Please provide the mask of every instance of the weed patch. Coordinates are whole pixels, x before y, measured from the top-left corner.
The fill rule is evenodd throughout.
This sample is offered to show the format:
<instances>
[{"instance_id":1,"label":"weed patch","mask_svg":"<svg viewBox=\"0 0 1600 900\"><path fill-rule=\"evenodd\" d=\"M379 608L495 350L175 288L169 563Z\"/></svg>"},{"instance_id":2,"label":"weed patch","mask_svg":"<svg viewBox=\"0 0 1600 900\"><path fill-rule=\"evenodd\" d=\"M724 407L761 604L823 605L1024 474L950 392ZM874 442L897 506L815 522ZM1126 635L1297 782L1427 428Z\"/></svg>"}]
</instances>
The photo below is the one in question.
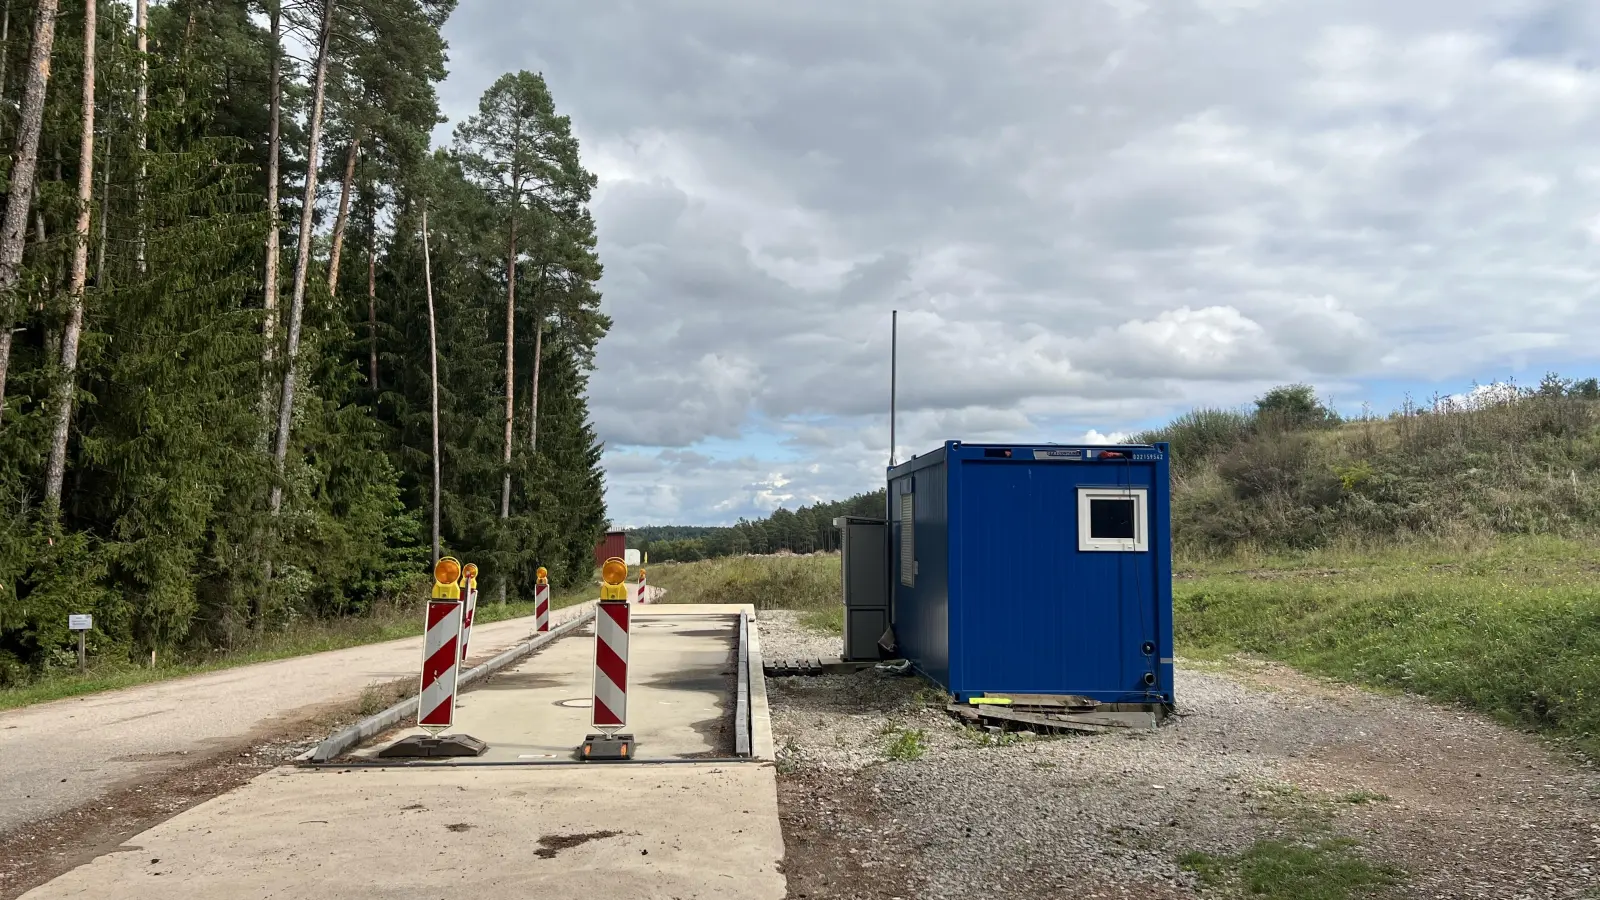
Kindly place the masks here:
<instances>
[{"instance_id":1,"label":"weed patch","mask_svg":"<svg viewBox=\"0 0 1600 900\"><path fill-rule=\"evenodd\" d=\"M1391 866L1372 863L1356 853L1357 843L1347 838L1334 837L1308 842L1262 839L1238 855L1220 856L1197 852L1186 853L1178 860L1182 867L1196 873L1204 886L1219 891L1244 894L1266 900L1351 900L1371 896L1380 888L1400 884L1402 872Z\"/></svg>"},{"instance_id":2,"label":"weed patch","mask_svg":"<svg viewBox=\"0 0 1600 900\"><path fill-rule=\"evenodd\" d=\"M921 758L927 750L927 739L926 732L921 729L913 729L903 728L898 730L889 742L885 752L889 759L901 761L913 761Z\"/></svg>"},{"instance_id":3,"label":"weed patch","mask_svg":"<svg viewBox=\"0 0 1600 900\"><path fill-rule=\"evenodd\" d=\"M385 684L372 684L363 689L358 705L358 715L363 718L380 712L408 697L417 687L417 679L408 678L396 680Z\"/></svg>"}]
</instances>

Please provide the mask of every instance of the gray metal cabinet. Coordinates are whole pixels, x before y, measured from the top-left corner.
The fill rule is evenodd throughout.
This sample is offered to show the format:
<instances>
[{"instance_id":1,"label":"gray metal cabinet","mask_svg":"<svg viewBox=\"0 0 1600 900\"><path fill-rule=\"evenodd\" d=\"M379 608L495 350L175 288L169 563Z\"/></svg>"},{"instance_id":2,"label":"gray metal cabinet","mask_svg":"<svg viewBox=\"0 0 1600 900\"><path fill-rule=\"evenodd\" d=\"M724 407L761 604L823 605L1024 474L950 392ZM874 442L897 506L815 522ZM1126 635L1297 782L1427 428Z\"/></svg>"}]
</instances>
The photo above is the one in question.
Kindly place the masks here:
<instances>
[{"instance_id":1,"label":"gray metal cabinet","mask_svg":"<svg viewBox=\"0 0 1600 900\"><path fill-rule=\"evenodd\" d=\"M889 552L889 526L885 520L865 517L838 517L833 523L841 532L843 602L845 613L842 658L847 661L881 659L883 654L878 641L890 627Z\"/></svg>"}]
</instances>

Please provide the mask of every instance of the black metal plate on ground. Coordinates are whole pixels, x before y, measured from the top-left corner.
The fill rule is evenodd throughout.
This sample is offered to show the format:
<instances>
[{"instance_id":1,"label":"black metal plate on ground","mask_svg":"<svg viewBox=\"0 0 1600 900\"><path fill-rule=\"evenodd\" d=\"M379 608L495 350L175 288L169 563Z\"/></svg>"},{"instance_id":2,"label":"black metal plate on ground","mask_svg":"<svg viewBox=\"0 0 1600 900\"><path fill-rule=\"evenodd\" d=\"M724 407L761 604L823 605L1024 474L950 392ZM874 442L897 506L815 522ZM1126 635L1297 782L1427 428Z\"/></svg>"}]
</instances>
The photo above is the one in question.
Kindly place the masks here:
<instances>
[{"instance_id":1,"label":"black metal plate on ground","mask_svg":"<svg viewBox=\"0 0 1600 900\"><path fill-rule=\"evenodd\" d=\"M390 745L376 755L381 758L396 758L480 756L487 750L487 743L462 733L440 736L411 735Z\"/></svg>"}]
</instances>

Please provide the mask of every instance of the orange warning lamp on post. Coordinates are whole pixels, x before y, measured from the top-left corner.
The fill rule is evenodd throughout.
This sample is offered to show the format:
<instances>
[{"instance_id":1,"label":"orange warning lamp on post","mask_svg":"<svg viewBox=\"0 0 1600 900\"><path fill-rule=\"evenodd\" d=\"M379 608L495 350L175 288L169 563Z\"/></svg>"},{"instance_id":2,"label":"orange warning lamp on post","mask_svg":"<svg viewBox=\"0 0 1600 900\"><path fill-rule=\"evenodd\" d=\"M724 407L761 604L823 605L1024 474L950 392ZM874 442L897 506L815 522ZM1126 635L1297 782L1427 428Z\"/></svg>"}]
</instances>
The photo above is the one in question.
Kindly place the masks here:
<instances>
[{"instance_id":1,"label":"orange warning lamp on post","mask_svg":"<svg viewBox=\"0 0 1600 900\"><path fill-rule=\"evenodd\" d=\"M600 600L604 602L628 602L628 590L625 584L627 573L627 565L620 557L610 557L603 563L601 572L602 580Z\"/></svg>"},{"instance_id":2,"label":"orange warning lamp on post","mask_svg":"<svg viewBox=\"0 0 1600 900\"><path fill-rule=\"evenodd\" d=\"M542 585L548 583L548 573L546 568L541 566L536 569L536 584Z\"/></svg>"},{"instance_id":3,"label":"orange warning lamp on post","mask_svg":"<svg viewBox=\"0 0 1600 900\"><path fill-rule=\"evenodd\" d=\"M443 557L435 564L433 573L435 581L431 596L436 599L460 600L461 594L460 581L462 570L460 562L452 557Z\"/></svg>"},{"instance_id":4,"label":"orange warning lamp on post","mask_svg":"<svg viewBox=\"0 0 1600 900\"><path fill-rule=\"evenodd\" d=\"M470 588L475 586L478 573L478 568L475 563L469 562L462 567L462 582L465 587Z\"/></svg>"}]
</instances>

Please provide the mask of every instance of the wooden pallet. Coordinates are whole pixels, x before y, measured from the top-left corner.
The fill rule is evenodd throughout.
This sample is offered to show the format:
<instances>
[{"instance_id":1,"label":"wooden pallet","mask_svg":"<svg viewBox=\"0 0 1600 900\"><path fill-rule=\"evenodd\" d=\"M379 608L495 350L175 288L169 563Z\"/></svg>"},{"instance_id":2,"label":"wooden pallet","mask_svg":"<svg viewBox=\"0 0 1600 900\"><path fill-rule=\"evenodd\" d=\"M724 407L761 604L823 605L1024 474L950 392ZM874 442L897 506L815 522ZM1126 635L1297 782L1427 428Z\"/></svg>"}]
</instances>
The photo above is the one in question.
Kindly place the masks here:
<instances>
[{"instance_id":1,"label":"wooden pallet","mask_svg":"<svg viewBox=\"0 0 1600 900\"><path fill-rule=\"evenodd\" d=\"M969 705L952 703L947 705L947 711L962 721L975 726L994 726L1006 731L1027 730L1044 734L1069 732L1095 734L1136 730L1140 727L1133 722L1137 718L1115 713L1074 712L1057 711L1048 713L1020 710L991 704Z\"/></svg>"},{"instance_id":2,"label":"wooden pallet","mask_svg":"<svg viewBox=\"0 0 1600 900\"><path fill-rule=\"evenodd\" d=\"M1007 701L1003 703L974 704L992 708L1001 707L1016 712L1041 713L1045 714L1090 712L1100 707L1099 701L1084 696L1057 694L1056 695L984 692L984 698Z\"/></svg>"},{"instance_id":3,"label":"wooden pallet","mask_svg":"<svg viewBox=\"0 0 1600 900\"><path fill-rule=\"evenodd\" d=\"M838 674L852 674L861 670L873 668L877 663L873 661L847 661L840 659L824 659L812 657L803 659L763 661L763 674L768 677L807 676Z\"/></svg>"}]
</instances>

